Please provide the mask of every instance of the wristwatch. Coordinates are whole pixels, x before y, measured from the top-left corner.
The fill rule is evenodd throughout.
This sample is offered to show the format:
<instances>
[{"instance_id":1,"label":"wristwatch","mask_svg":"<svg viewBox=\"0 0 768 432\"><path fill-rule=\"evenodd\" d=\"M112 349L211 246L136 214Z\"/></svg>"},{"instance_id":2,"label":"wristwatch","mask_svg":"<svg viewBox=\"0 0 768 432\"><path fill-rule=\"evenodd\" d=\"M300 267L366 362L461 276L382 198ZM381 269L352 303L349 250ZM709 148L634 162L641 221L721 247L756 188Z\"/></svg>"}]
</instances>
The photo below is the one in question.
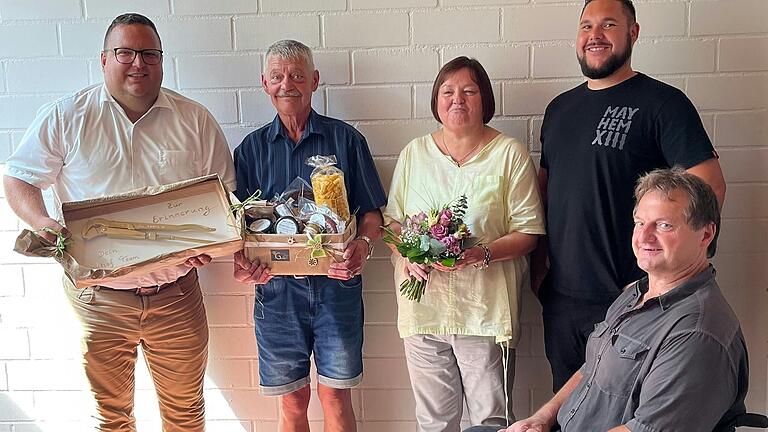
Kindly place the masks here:
<instances>
[{"instance_id":1,"label":"wristwatch","mask_svg":"<svg viewBox=\"0 0 768 432\"><path fill-rule=\"evenodd\" d=\"M368 237L364 235L360 235L354 240L362 240L366 242L367 244L368 251L367 255L365 259L368 260L372 257L372 254L374 249L374 245L372 240Z\"/></svg>"}]
</instances>

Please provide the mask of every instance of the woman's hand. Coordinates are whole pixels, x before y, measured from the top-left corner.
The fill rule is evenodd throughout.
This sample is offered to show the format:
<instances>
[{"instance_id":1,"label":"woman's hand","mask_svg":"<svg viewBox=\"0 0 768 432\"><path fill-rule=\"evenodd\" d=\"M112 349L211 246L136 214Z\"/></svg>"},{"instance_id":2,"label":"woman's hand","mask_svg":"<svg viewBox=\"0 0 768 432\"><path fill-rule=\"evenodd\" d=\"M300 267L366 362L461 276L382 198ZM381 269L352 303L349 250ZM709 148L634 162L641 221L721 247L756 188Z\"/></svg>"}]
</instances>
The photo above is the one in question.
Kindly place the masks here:
<instances>
[{"instance_id":1,"label":"woman's hand","mask_svg":"<svg viewBox=\"0 0 768 432\"><path fill-rule=\"evenodd\" d=\"M419 280L427 280L430 269L428 265L412 263L405 258L404 271L406 276L411 277L411 276Z\"/></svg>"},{"instance_id":2,"label":"woman's hand","mask_svg":"<svg viewBox=\"0 0 768 432\"><path fill-rule=\"evenodd\" d=\"M444 272L449 272L462 270L468 266L484 262L485 256L485 250L478 246L465 250L461 258L452 266L445 266L439 263L432 264L436 270Z\"/></svg>"}]
</instances>

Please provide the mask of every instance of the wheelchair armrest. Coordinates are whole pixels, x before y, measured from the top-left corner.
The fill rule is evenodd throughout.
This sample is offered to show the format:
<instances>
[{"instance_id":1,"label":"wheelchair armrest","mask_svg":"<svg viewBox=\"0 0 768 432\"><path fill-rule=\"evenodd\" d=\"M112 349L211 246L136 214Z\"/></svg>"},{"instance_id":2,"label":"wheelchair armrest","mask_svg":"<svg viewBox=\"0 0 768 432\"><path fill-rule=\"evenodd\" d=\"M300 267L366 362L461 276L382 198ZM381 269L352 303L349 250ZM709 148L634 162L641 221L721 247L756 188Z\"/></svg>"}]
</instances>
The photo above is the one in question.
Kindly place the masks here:
<instances>
[{"instance_id":1,"label":"wheelchair armrest","mask_svg":"<svg viewBox=\"0 0 768 432\"><path fill-rule=\"evenodd\" d=\"M745 413L736 417L735 422L735 426L740 427L747 427L768 428L768 419L765 415L753 413Z\"/></svg>"}]
</instances>

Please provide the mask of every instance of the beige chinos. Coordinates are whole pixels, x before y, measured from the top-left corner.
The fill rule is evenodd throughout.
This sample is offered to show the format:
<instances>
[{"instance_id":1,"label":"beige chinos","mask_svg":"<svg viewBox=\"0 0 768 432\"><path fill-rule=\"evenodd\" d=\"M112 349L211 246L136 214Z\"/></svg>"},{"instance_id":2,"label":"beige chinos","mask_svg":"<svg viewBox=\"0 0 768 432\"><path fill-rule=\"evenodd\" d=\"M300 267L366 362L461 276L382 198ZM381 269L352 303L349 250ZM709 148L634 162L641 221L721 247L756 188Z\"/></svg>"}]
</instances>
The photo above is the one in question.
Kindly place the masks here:
<instances>
[{"instance_id":1,"label":"beige chinos","mask_svg":"<svg viewBox=\"0 0 768 432\"><path fill-rule=\"evenodd\" d=\"M506 426L502 350L495 342L495 337L477 336L417 334L403 339L410 378L416 402L416 415L420 432L459 432L465 399L471 425ZM508 350L507 378L509 423L515 422L512 410L511 391L514 378L515 350Z\"/></svg>"},{"instance_id":2,"label":"beige chinos","mask_svg":"<svg viewBox=\"0 0 768 432\"><path fill-rule=\"evenodd\" d=\"M133 414L135 382L134 368L137 357L137 347L141 345L149 371L157 390L164 432L192 432L204 430L203 382L207 359L208 326L196 270L192 271L173 284L150 296L139 296L128 290L116 290L99 287L76 288L65 277L65 287L69 300L83 327L83 365L97 403L99 430L113 432L134 432L136 428Z\"/></svg>"}]
</instances>

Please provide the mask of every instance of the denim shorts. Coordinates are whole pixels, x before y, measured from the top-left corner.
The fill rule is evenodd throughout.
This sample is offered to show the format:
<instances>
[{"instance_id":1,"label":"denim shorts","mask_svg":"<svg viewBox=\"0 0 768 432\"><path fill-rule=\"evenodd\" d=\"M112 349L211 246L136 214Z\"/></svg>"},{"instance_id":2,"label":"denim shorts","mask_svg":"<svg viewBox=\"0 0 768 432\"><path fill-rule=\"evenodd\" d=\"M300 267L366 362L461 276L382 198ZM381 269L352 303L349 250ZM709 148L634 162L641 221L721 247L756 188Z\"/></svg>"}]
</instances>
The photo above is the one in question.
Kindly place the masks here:
<instances>
[{"instance_id":1,"label":"denim shorts","mask_svg":"<svg viewBox=\"0 0 768 432\"><path fill-rule=\"evenodd\" d=\"M343 389L357 386L362 379L363 311L362 294L362 277L357 276L347 281L340 281L321 276L314 276L306 278L275 277L267 284L256 286L256 296L254 308L255 331L258 347L260 388L263 395L277 396L290 393L306 386L310 381L310 355L314 354L319 383L329 387Z\"/></svg>"}]
</instances>

